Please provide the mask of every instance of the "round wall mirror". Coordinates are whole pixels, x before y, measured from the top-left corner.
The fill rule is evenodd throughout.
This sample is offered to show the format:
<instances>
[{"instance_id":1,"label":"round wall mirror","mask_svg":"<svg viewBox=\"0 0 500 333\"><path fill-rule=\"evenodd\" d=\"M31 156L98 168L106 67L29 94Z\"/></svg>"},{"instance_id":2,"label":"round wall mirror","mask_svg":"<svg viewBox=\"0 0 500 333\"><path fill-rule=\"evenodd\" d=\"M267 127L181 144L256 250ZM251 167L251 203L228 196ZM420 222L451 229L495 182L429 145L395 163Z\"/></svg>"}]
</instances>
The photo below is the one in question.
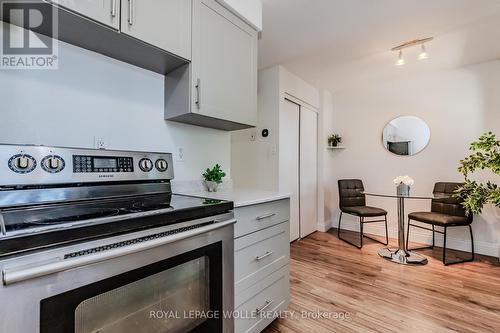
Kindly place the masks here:
<instances>
[{"instance_id":1,"label":"round wall mirror","mask_svg":"<svg viewBox=\"0 0 500 333\"><path fill-rule=\"evenodd\" d=\"M385 127L383 131L382 138L383 144L386 149L396 155L411 156L417 154L425 148L429 142L430 138L430 129L426 123L420 118L413 116L401 116L390 121Z\"/></svg>"}]
</instances>

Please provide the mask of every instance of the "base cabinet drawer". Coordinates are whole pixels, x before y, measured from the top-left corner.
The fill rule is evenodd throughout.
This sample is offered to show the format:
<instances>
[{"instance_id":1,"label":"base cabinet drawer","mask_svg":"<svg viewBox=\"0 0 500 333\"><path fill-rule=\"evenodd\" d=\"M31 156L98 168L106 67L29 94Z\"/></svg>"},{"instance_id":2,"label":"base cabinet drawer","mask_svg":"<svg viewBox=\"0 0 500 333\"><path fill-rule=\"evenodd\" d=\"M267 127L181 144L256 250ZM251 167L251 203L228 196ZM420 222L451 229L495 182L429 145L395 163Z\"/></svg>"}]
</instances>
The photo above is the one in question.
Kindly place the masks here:
<instances>
[{"instance_id":1,"label":"base cabinet drawer","mask_svg":"<svg viewBox=\"0 0 500 333\"><path fill-rule=\"evenodd\" d=\"M273 313L284 310L288 307L289 301L289 274L288 265L268 276L261 281L240 294L242 302L239 305L235 304L236 308L235 323L235 333L247 333L260 332L273 321L275 317Z\"/></svg>"},{"instance_id":2,"label":"base cabinet drawer","mask_svg":"<svg viewBox=\"0 0 500 333\"><path fill-rule=\"evenodd\" d=\"M290 199L283 199L281 200L248 206L240 207L236 208L234 212L237 221L234 232L236 238L249 234L289 220L290 210Z\"/></svg>"},{"instance_id":3,"label":"base cabinet drawer","mask_svg":"<svg viewBox=\"0 0 500 333\"><path fill-rule=\"evenodd\" d=\"M273 272L288 264L289 260L289 232L288 221L246 236L236 239L234 245L235 252L234 261L235 287L235 291L238 296L240 291L247 289Z\"/></svg>"}]
</instances>

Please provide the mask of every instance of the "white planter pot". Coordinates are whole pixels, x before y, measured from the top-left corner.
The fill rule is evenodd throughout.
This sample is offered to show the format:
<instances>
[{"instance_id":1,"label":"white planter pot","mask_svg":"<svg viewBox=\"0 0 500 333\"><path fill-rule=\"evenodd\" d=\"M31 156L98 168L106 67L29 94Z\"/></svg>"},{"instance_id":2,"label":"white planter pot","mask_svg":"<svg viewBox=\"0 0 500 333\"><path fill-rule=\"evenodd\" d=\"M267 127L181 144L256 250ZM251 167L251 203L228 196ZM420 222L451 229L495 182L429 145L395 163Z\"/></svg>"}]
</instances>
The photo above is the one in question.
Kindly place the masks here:
<instances>
[{"instance_id":1,"label":"white planter pot","mask_svg":"<svg viewBox=\"0 0 500 333\"><path fill-rule=\"evenodd\" d=\"M205 180L204 182L206 187L209 192L216 192L219 185L219 183L211 181L207 181Z\"/></svg>"}]
</instances>

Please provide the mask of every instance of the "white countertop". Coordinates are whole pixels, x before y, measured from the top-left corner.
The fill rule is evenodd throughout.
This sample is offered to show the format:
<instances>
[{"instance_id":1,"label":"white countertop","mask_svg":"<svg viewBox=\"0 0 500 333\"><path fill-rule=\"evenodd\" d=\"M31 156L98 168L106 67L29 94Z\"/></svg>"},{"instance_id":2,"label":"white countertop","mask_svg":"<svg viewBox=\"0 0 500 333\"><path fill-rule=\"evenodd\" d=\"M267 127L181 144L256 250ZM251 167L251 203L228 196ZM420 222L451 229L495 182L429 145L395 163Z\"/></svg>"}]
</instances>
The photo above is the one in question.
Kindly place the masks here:
<instances>
[{"instance_id":1,"label":"white countertop","mask_svg":"<svg viewBox=\"0 0 500 333\"><path fill-rule=\"evenodd\" d=\"M268 191L244 188L224 188L220 189L216 192L209 192L205 190L194 187L190 189L183 187L181 188L174 188L174 194L193 196L200 197L223 200L233 201L235 207L241 207L279 200L283 199L290 198L291 194L287 193Z\"/></svg>"}]
</instances>

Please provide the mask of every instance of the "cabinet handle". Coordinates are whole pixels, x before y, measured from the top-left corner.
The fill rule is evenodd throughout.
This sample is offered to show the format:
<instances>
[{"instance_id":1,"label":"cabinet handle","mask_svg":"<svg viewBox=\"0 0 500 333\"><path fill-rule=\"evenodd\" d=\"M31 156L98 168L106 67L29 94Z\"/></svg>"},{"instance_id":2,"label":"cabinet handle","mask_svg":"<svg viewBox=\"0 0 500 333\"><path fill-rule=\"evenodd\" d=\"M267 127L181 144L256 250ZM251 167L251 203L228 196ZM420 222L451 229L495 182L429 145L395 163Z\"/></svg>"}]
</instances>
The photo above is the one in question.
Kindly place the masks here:
<instances>
[{"instance_id":1,"label":"cabinet handle","mask_svg":"<svg viewBox=\"0 0 500 333\"><path fill-rule=\"evenodd\" d=\"M131 27L134 23L134 19L133 7L133 0L128 0L129 4L129 12L128 23Z\"/></svg>"},{"instance_id":2,"label":"cabinet handle","mask_svg":"<svg viewBox=\"0 0 500 333\"><path fill-rule=\"evenodd\" d=\"M276 215L276 213L271 213L267 214L256 217L257 220L260 220L272 217Z\"/></svg>"},{"instance_id":3,"label":"cabinet handle","mask_svg":"<svg viewBox=\"0 0 500 333\"><path fill-rule=\"evenodd\" d=\"M112 17L116 17L117 9L117 0L111 0L111 15Z\"/></svg>"},{"instance_id":4,"label":"cabinet handle","mask_svg":"<svg viewBox=\"0 0 500 333\"><path fill-rule=\"evenodd\" d=\"M255 258L258 262L259 261L273 254L275 252L271 251L267 251L266 253L260 256L258 256Z\"/></svg>"},{"instance_id":5,"label":"cabinet handle","mask_svg":"<svg viewBox=\"0 0 500 333\"><path fill-rule=\"evenodd\" d=\"M201 107L201 101L200 97L201 93L200 94L201 86L201 82L200 78L198 78L195 86L196 90L196 99L195 103L197 107L197 109L200 109Z\"/></svg>"},{"instance_id":6,"label":"cabinet handle","mask_svg":"<svg viewBox=\"0 0 500 333\"><path fill-rule=\"evenodd\" d=\"M260 308L256 308L257 315L258 314L259 314L269 307L273 302L272 300L266 300L265 304L261 307Z\"/></svg>"}]
</instances>

